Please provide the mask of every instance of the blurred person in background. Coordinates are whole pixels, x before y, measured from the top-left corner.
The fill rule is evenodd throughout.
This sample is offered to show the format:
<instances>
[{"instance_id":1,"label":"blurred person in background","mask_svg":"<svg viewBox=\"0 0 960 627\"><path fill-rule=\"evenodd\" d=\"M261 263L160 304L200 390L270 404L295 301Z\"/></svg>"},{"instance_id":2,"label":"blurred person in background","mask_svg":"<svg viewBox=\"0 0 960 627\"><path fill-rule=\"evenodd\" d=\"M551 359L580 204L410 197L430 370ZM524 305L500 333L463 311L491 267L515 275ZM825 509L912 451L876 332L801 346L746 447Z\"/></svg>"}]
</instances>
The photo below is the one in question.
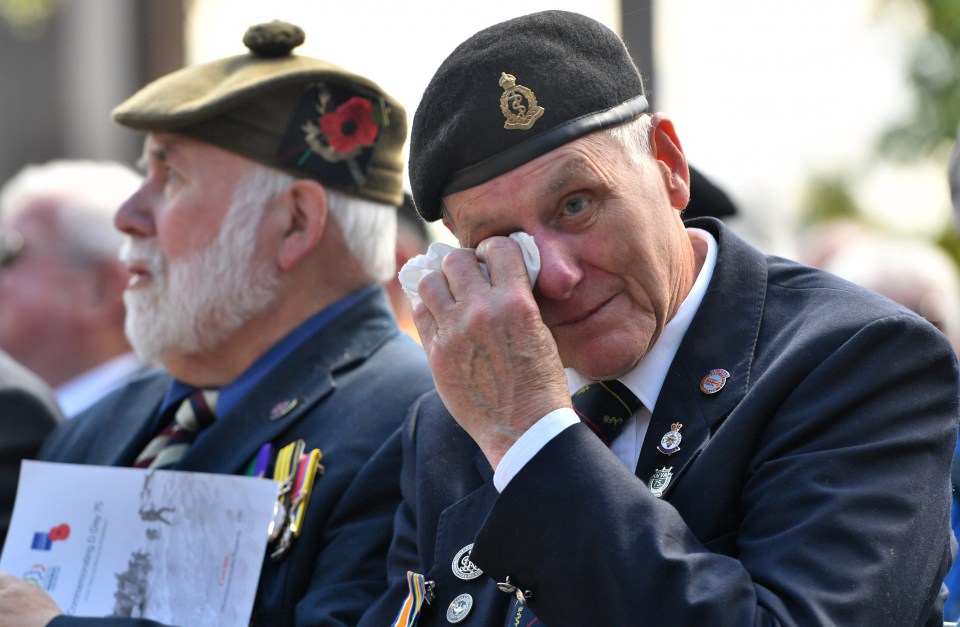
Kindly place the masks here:
<instances>
[{"instance_id":1,"label":"blurred person in background","mask_svg":"<svg viewBox=\"0 0 960 627\"><path fill-rule=\"evenodd\" d=\"M123 293L130 276L118 256L123 237L113 224L113 216L119 205L139 187L141 178L134 170L112 161L60 160L25 167L0 189L0 347L55 389L58 402L69 419L144 368L125 337Z\"/></svg>"},{"instance_id":2,"label":"blurred person in background","mask_svg":"<svg viewBox=\"0 0 960 627\"><path fill-rule=\"evenodd\" d=\"M837 229L842 235L852 234L845 245L840 242L840 237L831 237L832 229L828 226L817 231L820 236L834 242L833 251L816 250L809 260L802 254L804 261L878 293L924 317L946 335L955 349L960 349L960 274L954 261L945 251L929 241L919 238L872 232L865 227L857 233L846 222L837 222Z\"/></svg>"},{"instance_id":3,"label":"blurred person in background","mask_svg":"<svg viewBox=\"0 0 960 627\"><path fill-rule=\"evenodd\" d=\"M403 204L399 207L397 223L396 268L400 268L409 260L416 256L426 252L430 242L430 238L425 223L416 211L410 193L405 193ZM395 275L391 280L386 283L386 287L394 313L397 318L400 329L407 333L419 343L419 337L412 316L412 308L410 300L403 291L398 279Z\"/></svg>"},{"instance_id":4,"label":"blurred person in background","mask_svg":"<svg viewBox=\"0 0 960 627\"><path fill-rule=\"evenodd\" d=\"M6 535L15 498L21 460L33 458L47 434L63 419L50 389L41 379L18 363L5 353L0 350L0 551Z\"/></svg>"},{"instance_id":5,"label":"blurred person in background","mask_svg":"<svg viewBox=\"0 0 960 627\"><path fill-rule=\"evenodd\" d=\"M696 168L690 165L689 169L690 185L690 200L683 212L684 219L688 219L700 217L713 217L725 221L736 218L739 213L736 206L728 194L716 183Z\"/></svg>"}]
</instances>

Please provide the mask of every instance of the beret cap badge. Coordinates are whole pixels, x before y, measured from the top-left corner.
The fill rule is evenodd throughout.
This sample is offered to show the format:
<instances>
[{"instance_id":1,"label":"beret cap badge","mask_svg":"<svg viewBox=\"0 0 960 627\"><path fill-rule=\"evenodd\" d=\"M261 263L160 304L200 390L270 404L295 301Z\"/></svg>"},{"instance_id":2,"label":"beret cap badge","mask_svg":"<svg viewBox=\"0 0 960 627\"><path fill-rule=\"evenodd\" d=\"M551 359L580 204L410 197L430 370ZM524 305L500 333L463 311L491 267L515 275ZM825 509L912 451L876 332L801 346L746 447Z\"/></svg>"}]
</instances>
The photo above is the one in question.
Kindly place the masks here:
<instances>
[{"instance_id":1,"label":"beret cap badge","mask_svg":"<svg viewBox=\"0 0 960 627\"><path fill-rule=\"evenodd\" d=\"M510 130L529 130L545 111L543 107L538 106L536 97L533 91L522 85L516 85L516 76L502 71L499 81L499 85L504 91L500 99L500 106L505 119L504 128Z\"/></svg>"}]
</instances>

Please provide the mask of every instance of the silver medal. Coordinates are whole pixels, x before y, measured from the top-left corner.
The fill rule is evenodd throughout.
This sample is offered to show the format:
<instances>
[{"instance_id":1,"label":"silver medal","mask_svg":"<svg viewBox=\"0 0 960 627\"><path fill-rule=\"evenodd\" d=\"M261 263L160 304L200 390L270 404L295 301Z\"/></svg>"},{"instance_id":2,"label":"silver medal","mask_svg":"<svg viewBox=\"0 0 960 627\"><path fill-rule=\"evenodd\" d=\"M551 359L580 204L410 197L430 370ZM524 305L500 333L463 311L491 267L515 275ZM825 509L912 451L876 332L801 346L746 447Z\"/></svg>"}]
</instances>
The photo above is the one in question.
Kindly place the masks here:
<instances>
[{"instance_id":1,"label":"silver medal","mask_svg":"<svg viewBox=\"0 0 960 627\"><path fill-rule=\"evenodd\" d=\"M483 574L483 571L476 566L470 559L470 553L474 544L471 543L460 550L455 556L452 562L452 570L454 575L460 579L465 580L472 580Z\"/></svg>"},{"instance_id":2,"label":"silver medal","mask_svg":"<svg viewBox=\"0 0 960 627\"><path fill-rule=\"evenodd\" d=\"M456 597L449 605L446 612L446 617L449 622L455 624L461 622L466 618L473 606L473 600L471 595L465 593Z\"/></svg>"}]
</instances>

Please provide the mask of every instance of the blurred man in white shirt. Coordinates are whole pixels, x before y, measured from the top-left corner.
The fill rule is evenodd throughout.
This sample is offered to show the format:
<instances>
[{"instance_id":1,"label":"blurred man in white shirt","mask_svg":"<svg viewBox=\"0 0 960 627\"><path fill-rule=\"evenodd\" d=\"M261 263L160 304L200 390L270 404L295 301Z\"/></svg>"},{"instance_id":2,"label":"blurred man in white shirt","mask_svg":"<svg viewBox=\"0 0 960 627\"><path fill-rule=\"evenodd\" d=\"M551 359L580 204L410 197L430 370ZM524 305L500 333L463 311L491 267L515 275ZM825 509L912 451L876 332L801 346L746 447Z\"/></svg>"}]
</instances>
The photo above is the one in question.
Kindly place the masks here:
<instances>
[{"instance_id":1,"label":"blurred man in white shirt","mask_svg":"<svg viewBox=\"0 0 960 627\"><path fill-rule=\"evenodd\" d=\"M117 257L123 236L112 225L113 214L122 201L138 187L141 176L134 171L117 163L59 160L40 165L28 165L3 186L0 197L0 347L54 388L65 416L74 416L143 367L124 336L124 309L122 295L129 276Z\"/></svg>"}]
</instances>

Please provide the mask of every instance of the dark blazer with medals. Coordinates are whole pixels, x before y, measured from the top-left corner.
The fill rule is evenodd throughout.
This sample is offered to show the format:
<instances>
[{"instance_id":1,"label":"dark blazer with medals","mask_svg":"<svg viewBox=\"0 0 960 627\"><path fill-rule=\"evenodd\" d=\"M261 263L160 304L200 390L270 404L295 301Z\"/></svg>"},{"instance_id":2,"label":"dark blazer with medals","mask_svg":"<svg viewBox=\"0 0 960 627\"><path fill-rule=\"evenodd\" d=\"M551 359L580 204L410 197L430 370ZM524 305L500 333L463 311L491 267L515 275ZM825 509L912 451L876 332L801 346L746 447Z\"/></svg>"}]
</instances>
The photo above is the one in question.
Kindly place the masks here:
<instances>
[{"instance_id":1,"label":"dark blazer with medals","mask_svg":"<svg viewBox=\"0 0 960 627\"><path fill-rule=\"evenodd\" d=\"M710 231L719 243L718 262L709 288L669 370L654 411L634 476L584 425L572 426L546 445L498 496L487 461L433 393L422 398L404 429L403 503L397 516L389 567L392 586L360 623L366 627L389 625L407 594L406 570L422 573L433 583L433 601L423 607L419 625L447 625L447 610L459 596L459 625L499 627L516 623L516 598L496 588L508 578L523 591L532 591L527 606L545 626L942 625L940 583L951 561L949 467L958 424L958 361L948 341L930 324L898 305L827 274L756 251L712 218L687 223ZM668 457L656 447L674 423L682 423L680 449ZM719 367L731 373L723 388L709 395L700 389L704 376ZM660 499L652 494L651 486L663 488ZM471 564L484 574L472 579Z\"/></svg>"},{"instance_id":2,"label":"dark blazer with medals","mask_svg":"<svg viewBox=\"0 0 960 627\"><path fill-rule=\"evenodd\" d=\"M0 351L0 548L2 548L12 512L18 482L21 460L33 458L47 435L64 419L52 392L40 378L17 362L4 352Z\"/></svg>"},{"instance_id":3,"label":"dark blazer with medals","mask_svg":"<svg viewBox=\"0 0 960 627\"><path fill-rule=\"evenodd\" d=\"M290 354L234 408L216 420L176 466L180 470L240 475L264 443L272 442L275 450L302 437L307 449L320 448L325 472L316 479L301 533L288 553L280 561L265 559L254 609L252 625L355 625L361 612L384 590L385 555L389 544L393 516L399 501L400 442L399 428L414 399L433 386L422 348L399 331L382 291L377 290L351 309L344 312ZM150 425L172 380L166 373L155 372L128 384L70 422L46 442L40 456L47 461L120 466L129 466L153 435ZM50 624L56 627L76 625L148 625L144 620L60 617ZM277 412L275 408L295 398L296 403L288 413Z\"/></svg>"}]
</instances>

